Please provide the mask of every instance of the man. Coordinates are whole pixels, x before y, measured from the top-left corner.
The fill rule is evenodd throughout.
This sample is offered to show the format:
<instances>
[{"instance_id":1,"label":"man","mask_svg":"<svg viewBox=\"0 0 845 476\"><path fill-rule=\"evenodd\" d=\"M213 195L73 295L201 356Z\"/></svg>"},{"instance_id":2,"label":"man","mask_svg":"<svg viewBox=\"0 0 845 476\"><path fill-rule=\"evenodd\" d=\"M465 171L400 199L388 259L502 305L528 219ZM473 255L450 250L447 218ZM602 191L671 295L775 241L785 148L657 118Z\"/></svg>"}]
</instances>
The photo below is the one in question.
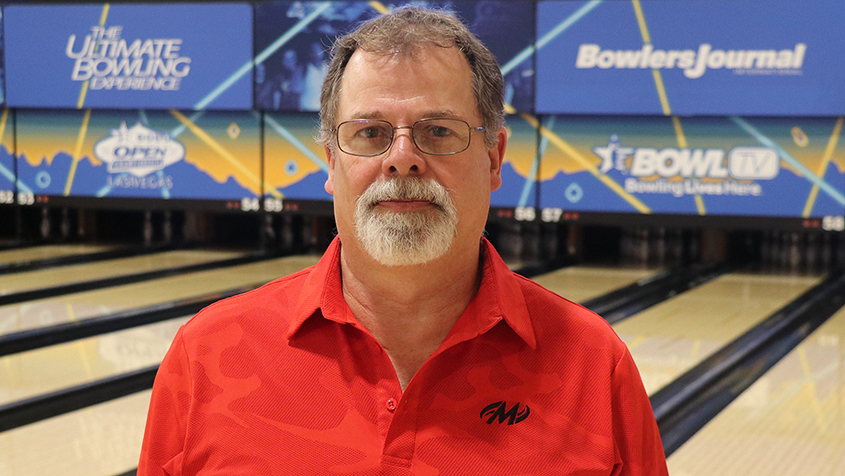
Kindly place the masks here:
<instances>
[{"instance_id":1,"label":"man","mask_svg":"<svg viewBox=\"0 0 845 476\"><path fill-rule=\"evenodd\" d=\"M491 192L498 187L507 138L503 123L503 79L491 54L454 17L415 8L404 8L368 23L336 44L321 98L322 136L330 168L326 189L333 194L338 236L316 266L205 309L181 329L156 378L139 475L186 474L527 475L666 475L665 459L649 402L627 348L600 317L510 272L491 245L482 238Z\"/></svg>"}]
</instances>

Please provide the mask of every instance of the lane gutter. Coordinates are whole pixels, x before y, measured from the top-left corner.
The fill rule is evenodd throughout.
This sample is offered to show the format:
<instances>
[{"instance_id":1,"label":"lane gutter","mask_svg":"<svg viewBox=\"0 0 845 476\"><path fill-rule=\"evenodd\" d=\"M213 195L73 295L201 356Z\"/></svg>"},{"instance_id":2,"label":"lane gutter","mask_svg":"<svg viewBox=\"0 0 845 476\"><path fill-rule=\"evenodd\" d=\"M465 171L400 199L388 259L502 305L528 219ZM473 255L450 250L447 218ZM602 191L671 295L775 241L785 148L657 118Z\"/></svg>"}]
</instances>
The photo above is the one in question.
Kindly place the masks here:
<instances>
[{"instance_id":1,"label":"lane gutter","mask_svg":"<svg viewBox=\"0 0 845 476\"><path fill-rule=\"evenodd\" d=\"M0 275L10 274L49 268L69 265L90 263L107 260L139 256L180 249L187 249L191 247L172 245L157 245L145 247L124 247L96 252L21 261L0 264Z\"/></svg>"},{"instance_id":2,"label":"lane gutter","mask_svg":"<svg viewBox=\"0 0 845 476\"><path fill-rule=\"evenodd\" d=\"M239 288L120 312L104 316L0 336L0 356L137 326L193 314L214 301L259 287L256 285ZM113 376L0 406L0 432L5 431L151 388L157 365L136 371ZM721 265L686 268L661 273L592 300L592 305L611 314L621 320L623 314L637 312L631 310L644 308L658 302L658 296L671 296L712 279L726 269ZM560 260L559 264L534 265L522 269L533 270L539 274L550 271L551 266L561 267L566 263Z\"/></svg>"},{"instance_id":3,"label":"lane gutter","mask_svg":"<svg viewBox=\"0 0 845 476\"><path fill-rule=\"evenodd\" d=\"M666 456L670 455L809 335L845 305L845 270L836 270L821 282L762 321L650 397L661 435Z\"/></svg>"},{"instance_id":4,"label":"lane gutter","mask_svg":"<svg viewBox=\"0 0 845 476\"><path fill-rule=\"evenodd\" d=\"M12 293L0 296L0 306L68 294L94 290L174 276L190 273L247 264L284 256L283 254L259 252L251 252L238 257L211 261L190 265L173 267L157 270L128 274L79 282Z\"/></svg>"},{"instance_id":5,"label":"lane gutter","mask_svg":"<svg viewBox=\"0 0 845 476\"><path fill-rule=\"evenodd\" d=\"M731 270L729 266L722 264L709 264L707 265L696 265L668 270L640 280L629 285L593 299L583 302L582 305L600 315L611 324L615 324L648 308L684 292L706 283Z\"/></svg>"},{"instance_id":6,"label":"lane gutter","mask_svg":"<svg viewBox=\"0 0 845 476\"><path fill-rule=\"evenodd\" d=\"M205 307L219 300L252 290L264 284L264 282L213 293L121 311L105 315L1 335L0 336L0 357L117 331L195 314Z\"/></svg>"}]
</instances>

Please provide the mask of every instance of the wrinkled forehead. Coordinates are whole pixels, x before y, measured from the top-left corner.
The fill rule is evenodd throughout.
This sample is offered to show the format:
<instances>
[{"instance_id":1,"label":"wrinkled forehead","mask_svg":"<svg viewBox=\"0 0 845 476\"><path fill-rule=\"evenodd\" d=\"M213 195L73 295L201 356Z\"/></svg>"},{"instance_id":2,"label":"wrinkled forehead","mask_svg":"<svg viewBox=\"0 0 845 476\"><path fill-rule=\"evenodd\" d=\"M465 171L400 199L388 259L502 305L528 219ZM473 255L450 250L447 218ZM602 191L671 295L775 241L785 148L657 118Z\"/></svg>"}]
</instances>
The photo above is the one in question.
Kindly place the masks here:
<instances>
[{"instance_id":1,"label":"wrinkled forehead","mask_svg":"<svg viewBox=\"0 0 845 476\"><path fill-rule=\"evenodd\" d=\"M423 108L430 111L452 111L454 116L467 120L479 117L473 90L472 75L469 64L459 49L452 47L446 48L432 46L420 49L412 56L390 53L376 53L358 49L350 58L341 80L338 101L338 119L347 119L353 116L373 118L373 110L381 110L389 106Z\"/></svg>"}]
</instances>

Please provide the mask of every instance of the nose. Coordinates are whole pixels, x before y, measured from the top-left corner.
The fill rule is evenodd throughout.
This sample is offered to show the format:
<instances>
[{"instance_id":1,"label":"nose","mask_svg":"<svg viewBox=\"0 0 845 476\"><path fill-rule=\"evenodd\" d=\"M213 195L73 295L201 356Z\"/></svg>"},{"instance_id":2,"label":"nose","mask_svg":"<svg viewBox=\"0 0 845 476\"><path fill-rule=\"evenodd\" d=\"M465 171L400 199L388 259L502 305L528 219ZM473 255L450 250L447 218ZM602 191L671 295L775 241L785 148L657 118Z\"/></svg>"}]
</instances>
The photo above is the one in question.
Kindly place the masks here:
<instances>
[{"instance_id":1,"label":"nose","mask_svg":"<svg viewBox=\"0 0 845 476\"><path fill-rule=\"evenodd\" d=\"M410 126L400 126L395 129L393 143L383 159L382 166L383 173L387 176L404 176L420 175L424 174L426 169L426 161L422 154L413 142L412 133Z\"/></svg>"}]
</instances>

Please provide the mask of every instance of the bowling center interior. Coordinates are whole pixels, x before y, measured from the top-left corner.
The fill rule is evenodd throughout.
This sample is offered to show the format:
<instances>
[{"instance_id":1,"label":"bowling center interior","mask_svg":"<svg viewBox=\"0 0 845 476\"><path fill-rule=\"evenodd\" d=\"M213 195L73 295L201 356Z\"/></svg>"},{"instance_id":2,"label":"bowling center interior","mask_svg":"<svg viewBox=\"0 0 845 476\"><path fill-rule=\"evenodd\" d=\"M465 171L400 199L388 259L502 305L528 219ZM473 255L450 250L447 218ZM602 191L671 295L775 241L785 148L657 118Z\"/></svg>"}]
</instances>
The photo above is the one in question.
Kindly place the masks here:
<instances>
[{"instance_id":1,"label":"bowling center interior","mask_svg":"<svg viewBox=\"0 0 845 476\"><path fill-rule=\"evenodd\" d=\"M845 3L839 1L731 0L484 0L418 3L453 10L496 56L504 76L508 144L502 168L503 187L493 192L484 234L511 269L604 318L629 348L650 398L672 476L831 476L845 474L845 140L845 61L817 60L845 56ZM316 143L320 87L332 39L363 21L388 12L405 2L184 1L158 2L1 1L4 96L0 120L0 476L56 475L125 476L136 474L154 376L178 329L205 306L315 265L336 235L332 197L322 188L329 174L323 146ZM146 84L108 72L111 83L82 76L97 40L140 47L169 37L170 59L190 58L191 71L174 69L159 89L117 88L118 80ZM180 72L179 90L162 90Z\"/></svg>"}]
</instances>

